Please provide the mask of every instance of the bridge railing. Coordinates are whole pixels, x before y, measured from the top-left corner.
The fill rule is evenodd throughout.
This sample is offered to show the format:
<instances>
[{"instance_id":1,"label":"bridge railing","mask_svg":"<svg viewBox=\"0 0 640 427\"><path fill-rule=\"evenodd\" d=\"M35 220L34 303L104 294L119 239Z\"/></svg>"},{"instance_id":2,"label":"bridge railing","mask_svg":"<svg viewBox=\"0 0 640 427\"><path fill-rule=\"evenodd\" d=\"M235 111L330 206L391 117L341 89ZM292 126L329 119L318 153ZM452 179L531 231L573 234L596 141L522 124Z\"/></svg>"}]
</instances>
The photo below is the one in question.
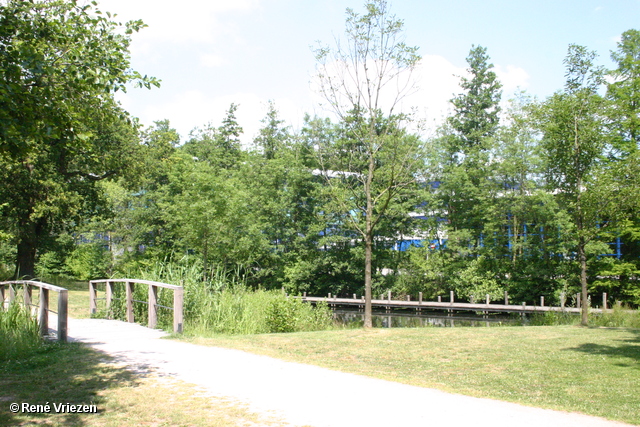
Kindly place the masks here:
<instances>
[{"instance_id":1,"label":"bridge railing","mask_svg":"<svg viewBox=\"0 0 640 427\"><path fill-rule=\"evenodd\" d=\"M38 307L38 322L41 336L47 335L49 327L48 323L49 311L57 315L57 337L58 341L67 341L68 311L68 291L67 289L42 282L30 280L22 280L18 281L8 281L0 282L0 309L3 309L15 301L17 293L16 287L22 284L23 290L23 303L30 311L32 307ZM58 292L58 312L49 309L49 291ZM39 288L39 300L38 304L33 304L33 288Z\"/></svg>"},{"instance_id":2,"label":"bridge railing","mask_svg":"<svg viewBox=\"0 0 640 427\"><path fill-rule=\"evenodd\" d=\"M159 282L134 279L102 279L89 281L90 314L95 314L97 311L97 301L101 299L105 299L107 312L109 311L114 297L114 285L117 283L125 283L126 317L127 322L133 323L135 321L134 316L133 303L138 302L148 305L148 321L147 326L154 329L157 325L157 309L160 307L173 310L173 331L177 333L183 333L183 308L184 294L183 287ZM165 306L158 304L158 288L173 289L173 307ZM148 285L148 301L138 301L133 299L135 284L141 284ZM105 298L98 298L98 293L97 284L105 283Z\"/></svg>"}]
</instances>

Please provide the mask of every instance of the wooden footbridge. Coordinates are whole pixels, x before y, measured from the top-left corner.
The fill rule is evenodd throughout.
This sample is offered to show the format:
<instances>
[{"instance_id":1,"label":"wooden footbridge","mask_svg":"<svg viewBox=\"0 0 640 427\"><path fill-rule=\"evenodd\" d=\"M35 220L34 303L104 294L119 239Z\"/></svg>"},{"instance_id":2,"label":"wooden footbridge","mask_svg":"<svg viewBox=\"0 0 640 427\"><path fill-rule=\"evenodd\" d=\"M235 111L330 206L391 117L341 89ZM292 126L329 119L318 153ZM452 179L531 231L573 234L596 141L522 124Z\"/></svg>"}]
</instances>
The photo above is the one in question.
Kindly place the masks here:
<instances>
[{"instance_id":1,"label":"wooden footbridge","mask_svg":"<svg viewBox=\"0 0 640 427\"><path fill-rule=\"evenodd\" d=\"M506 293L502 304L492 303L487 295L483 303L472 302L456 302L454 292L450 292L448 301L443 301L441 296L435 301L424 301L420 292L417 300L411 300L410 295L403 300L392 299L391 291L385 295L381 295L379 299L372 299L372 308L381 309L388 312L394 309L409 309L418 312L425 310L445 310L450 313L456 311L491 313L512 313L525 314L547 312L581 313L579 294L576 297L577 307L567 307L565 303L566 299L561 297L561 306L546 306L543 296L540 300L540 305L529 305L525 302L518 304L510 304L509 297ZM343 306L357 307L363 310L365 302L364 296L359 298L354 294L352 298L340 298L330 294L326 297L313 297L305 294L300 298L304 301L312 303L324 302L333 308ZM591 313L601 313L607 309L607 296L606 292L603 296L603 303L602 308L590 308Z\"/></svg>"},{"instance_id":2,"label":"wooden footbridge","mask_svg":"<svg viewBox=\"0 0 640 427\"><path fill-rule=\"evenodd\" d=\"M99 300L105 300L106 312L109 313L112 302L118 298L114 298L114 286L119 285L125 285L125 291L124 300L126 321L130 323L141 319L134 319L134 313L133 306L134 302L148 305L147 326L154 329L157 325L157 308L163 308L173 311L173 331L180 334L183 330L183 287L164 283L133 279L105 279L89 281L89 300L90 314L96 314ZM50 337L50 332L54 333L59 341L67 341L68 329L68 289L35 280L0 281L0 310L5 310L12 304L21 302L32 314L37 311L38 323L41 335ZM159 289L167 289L173 292L173 306L166 306L159 304ZM143 285L148 286L148 301L134 300L134 289L136 285ZM57 311L50 309L50 290L57 295ZM49 317L51 313L57 317L57 327L53 331L49 331ZM100 298L98 288L104 284L104 297ZM39 293L36 298L33 294L33 289L38 289Z\"/></svg>"}]
</instances>

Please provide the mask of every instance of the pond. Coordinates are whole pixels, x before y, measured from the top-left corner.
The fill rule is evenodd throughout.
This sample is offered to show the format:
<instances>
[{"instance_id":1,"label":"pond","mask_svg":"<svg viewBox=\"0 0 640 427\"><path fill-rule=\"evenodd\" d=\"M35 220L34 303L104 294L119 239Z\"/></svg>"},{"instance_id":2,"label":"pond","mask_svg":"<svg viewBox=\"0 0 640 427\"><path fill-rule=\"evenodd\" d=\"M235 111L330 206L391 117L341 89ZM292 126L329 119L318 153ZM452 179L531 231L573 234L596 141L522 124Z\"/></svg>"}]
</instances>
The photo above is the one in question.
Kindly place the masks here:
<instances>
[{"instance_id":1,"label":"pond","mask_svg":"<svg viewBox=\"0 0 640 427\"><path fill-rule=\"evenodd\" d=\"M528 319L518 315L498 314L494 313L486 315L464 312L428 311L424 310L418 313L414 310L392 310L388 312L384 310L373 310L372 317L373 327L390 328L402 327L406 328L431 326L442 327L482 327L512 325L520 325L528 323ZM355 308L352 309L341 307L333 310L334 318L337 322L346 326L358 327L363 325L364 313Z\"/></svg>"}]
</instances>

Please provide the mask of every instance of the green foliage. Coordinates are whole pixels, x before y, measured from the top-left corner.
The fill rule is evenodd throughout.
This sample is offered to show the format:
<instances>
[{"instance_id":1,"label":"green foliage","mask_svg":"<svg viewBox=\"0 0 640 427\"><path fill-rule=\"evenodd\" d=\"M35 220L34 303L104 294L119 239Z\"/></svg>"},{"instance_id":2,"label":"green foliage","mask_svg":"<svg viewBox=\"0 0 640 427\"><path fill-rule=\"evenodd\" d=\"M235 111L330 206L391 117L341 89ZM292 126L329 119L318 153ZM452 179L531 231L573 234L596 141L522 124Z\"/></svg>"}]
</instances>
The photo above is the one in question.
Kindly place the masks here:
<instances>
[{"instance_id":1,"label":"green foliage","mask_svg":"<svg viewBox=\"0 0 640 427\"><path fill-rule=\"evenodd\" d=\"M272 299L267 307L265 315L266 326L269 332L274 333L305 331L328 329L332 323L332 318L330 309L326 305L319 305L314 308L298 299L287 297L283 298L277 297Z\"/></svg>"},{"instance_id":2,"label":"green foliage","mask_svg":"<svg viewBox=\"0 0 640 427\"><path fill-rule=\"evenodd\" d=\"M157 80L143 76L131 69L128 50L132 34L144 26L141 20L120 24L98 10L95 2L82 6L75 0L51 1L29 1L9 0L0 6L0 95L0 199L7 202L3 209L0 228L12 235L17 247L16 260L18 276L33 277L36 255L56 234L73 228L100 204L95 182L114 176L126 165L129 157L135 150L136 128L129 116L114 99L114 93L132 82L142 86L158 85Z\"/></svg>"},{"instance_id":3,"label":"green foliage","mask_svg":"<svg viewBox=\"0 0 640 427\"><path fill-rule=\"evenodd\" d=\"M465 154L469 154L471 149L485 143L486 139L494 135L498 127L500 109L499 104L501 97L501 83L499 82L487 55L487 49L481 46L473 46L466 59L469 66L467 70L472 78L461 77L460 86L465 92L450 100L454 107L454 115L449 118L452 128L457 132L459 144L457 148Z\"/></svg>"},{"instance_id":4,"label":"green foliage","mask_svg":"<svg viewBox=\"0 0 640 427\"><path fill-rule=\"evenodd\" d=\"M108 270L111 265L111 253L99 242L94 243L80 244L79 243L67 259L65 263L72 278L79 280L86 281L93 279L98 279L105 278Z\"/></svg>"},{"instance_id":5,"label":"green foliage","mask_svg":"<svg viewBox=\"0 0 640 427\"><path fill-rule=\"evenodd\" d=\"M589 324L593 326L627 328L640 328L640 310L632 310L618 302L613 307L612 311L601 314L591 316Z\"/></svg>"},{"instance_id":6,"label":"green foliage","mask_svg":"<svg viewBox=\"0 0 640 427\"><path fill-rule=\"evenodd\" d=\"M219 292L211 295L205 301L201 301L203 308L201 317L195 320L192 327L202 333L241 334L250 334L320 330L331 328L333 323L330 309L326 305L314 308L310 305L286 296L280 291L251 290L241 286L226 288Z\"/></svg>"},{"instance_id":7,"label":"green foliage","mask_svg":"<svg viewBox=\"0 0 640 427\"><path fill-rule=\"evenodd\" d=\"M27 357L41 349L44 344L39 332L39 327L37 321L30 314L28 310L16 302L13 302L6 311L4 307L0 307L0 361L13 360Z\"/></svg>"}]
</instances>

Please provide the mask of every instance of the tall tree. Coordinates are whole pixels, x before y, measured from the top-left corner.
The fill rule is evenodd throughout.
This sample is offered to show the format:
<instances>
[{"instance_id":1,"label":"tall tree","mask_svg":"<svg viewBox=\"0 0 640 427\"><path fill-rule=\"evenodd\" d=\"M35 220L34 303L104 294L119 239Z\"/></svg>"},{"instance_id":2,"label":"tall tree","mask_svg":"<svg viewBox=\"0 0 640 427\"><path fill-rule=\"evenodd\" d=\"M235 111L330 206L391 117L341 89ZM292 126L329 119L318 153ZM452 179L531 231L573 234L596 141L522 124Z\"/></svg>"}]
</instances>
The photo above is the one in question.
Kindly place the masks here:
<instances>
[{"instance_id":1,"label":"tall tree","mask_svg":"<svg viewBox=\"0 0 640 427\"><path fill-rule=\"evenodd\" d=\"M623 32L617 50L611 53L612 60L617 64L617 68L608 73L614 80L607 85L607 96L612 102L614 107L610 109L612 116L611 124L618 134L616 148L619 155L625 155L638 150L640 142L640 31L633 29Z\"/></svg>"},{"instance_id":2,"label":"tall tree","mask_svg":"<svg viewBox=\"0 0 640 427\"><path fill-rule=\"evenodd\" d=\"M454 113L448 120L456 134L458 143L452 149L459 154L466 154L475 147L481 146L486 140L494 135L499 125L500 102L502 93L501 89L502 85L498 80L485 47L473 45L466 59L470 78L461 77L460 86L464 92L450 100L454 107Z\"/></svg>"},{"instance_id":3,"label":"tall tree","mask_svg":"<svg viewBox=\"0 0 640 427\"><path fill-rule=\"evenodd\" d=\"M131 21L121 26L95 8L95 3L82 6L75 0L55 1L50 0L32 1L9 0L0 6L0 134L0 162L2 166L2 198L10 204L2 212L5 224L9 224L17 246L16 276L33 277L37 249L49 235L67 219L80 217L92 207L95 182L114 175L124 166L127 153L135 143L136 137L131 123L126 114L113 100L113 93L132 81L148 87L159 83L154 79L145 78L130 69L128 48L131 34L144 27L141 21Z\"/></svg>"},{"instance_id":4,"label":"tall tree","mask_svg":"<svg viewBox=\"0 0 640 427\"><path fill-rule=\"evenodd\" d=\"M451 260L456 266L452 280L460 282L469 282L468 277L463 274L466 269L476 276L481 269L478 264L485 259L477 259L484 247L485 223L485 212L491 207L496 191L496 185L493 179L495 163L490 161L495 143L495 136L498 131L501 93L501 86L490 62L486 48L473 45L466 59L468 64L468 77L461 77L460 87L463 91L451 99L455 114L449 117L436 143L440 148L440 162L437 180L441 182L437 193L443 216L448 219L447 228L448 241L446 251L451 253ZM484 293L499 294L496 283L491 274L484 274L479 280ZM463 283L459 289L464 291L463 295L475 291L467 283Z\"/></svg>"},{"instance_id":5,"label":"tall tree","mask_svg":"<svg viewBox=\"0 0 640 427\"><path fill-rule=\"evenodd\" d=\"M611 227L627 215L634 198L634 174L630 172L633 163L620 162L617 158L607 156L611 143L611 136L606 132L605 99L597 92L604 82L604 69L595 65L596 54L582 46L570 45L565 61L566 71L565 90L552 95L542 107L541 114L542 145L546 166L546 172L550 191L555 191L569 213L575 230L575 248L578 265L582 307L582 325L588 325L588 284L587 269L588 247L603 231Z\"/></svg>"},{"instance_id":6,"label":"tall tree","mask_svg":"<svg viewBox=\"0 0 640 427\"><path fill-rule=\"evenodd\" d=\"M364 282L365 294L364 327L371 327L372 265L373 246L376 228L392 204L403 197L408 188L415 183L419 159L420 142L403 130L404 120L408 117L400 112L401 101L414 89L411 74L420 59L416 48L406 45L403 40L403 22L390 13L387 2L383 0L374 0L365 4L365 14L359 14L347 8L346 29L347 42L334 48L321 47L316 50L318 87L321 94L341 121L344 128L344 138L319 147L319 159L331 198L350 225L363 239L365 254Z\"/></svg>"}]
</instances>

